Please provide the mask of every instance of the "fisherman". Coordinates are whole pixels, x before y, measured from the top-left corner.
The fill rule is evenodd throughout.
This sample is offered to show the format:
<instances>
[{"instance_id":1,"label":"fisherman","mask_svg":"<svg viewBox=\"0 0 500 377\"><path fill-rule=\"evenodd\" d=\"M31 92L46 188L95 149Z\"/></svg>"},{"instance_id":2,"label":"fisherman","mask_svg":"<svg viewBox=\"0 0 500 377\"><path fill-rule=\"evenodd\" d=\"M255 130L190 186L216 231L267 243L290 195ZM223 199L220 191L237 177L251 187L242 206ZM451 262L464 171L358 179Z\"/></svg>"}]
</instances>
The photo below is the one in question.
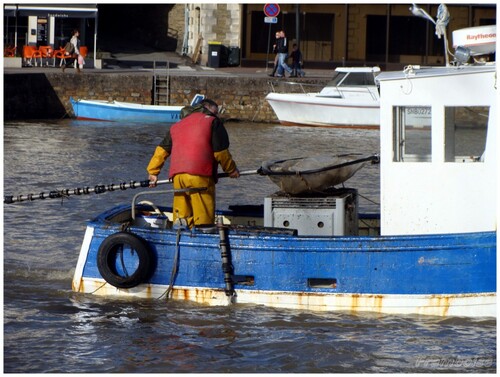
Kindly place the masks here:
<instances>
[{"instance_id":1,"label":"fisherman","mask_svg":"<svg viewBox=\"0 0 500 377\"><path fill-rule=\"evenodd\" d=\"M190 227L215 223L215 188L218 164L220 164L224 172L232 178L238 178L240 173L229 151L229 138L222 121L218 116L218 105L213 100L204 99L201 103L182 112L183 118L171 127L162 141L157 147L147 167L151 187L155 187L158 180L158 176L167 158L171 155L169 178L173 179L173 189L200 188L207 188L203 191L193 192L174 193L173 206L173 214L174 224L182 223L185 219L186 225Z\"/></svg>"}]
</instances>

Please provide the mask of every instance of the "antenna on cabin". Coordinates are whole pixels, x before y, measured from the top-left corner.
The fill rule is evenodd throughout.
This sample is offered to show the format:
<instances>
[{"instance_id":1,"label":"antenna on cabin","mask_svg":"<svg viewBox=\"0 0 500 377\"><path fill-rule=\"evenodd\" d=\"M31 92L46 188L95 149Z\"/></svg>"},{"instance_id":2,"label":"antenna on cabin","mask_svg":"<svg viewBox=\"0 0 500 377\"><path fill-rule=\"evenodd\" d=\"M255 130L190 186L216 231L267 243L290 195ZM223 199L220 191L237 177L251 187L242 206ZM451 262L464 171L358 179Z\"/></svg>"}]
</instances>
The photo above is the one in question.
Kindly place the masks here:
<instances>
[{"instance_id":1,"label":"antenna on cabin","mask_svg":"<svg viewBox=\"0 0 500 377\"><path fill-rule=\"evenodd\" d=\"M446 66L450 66L449 59L449 55L447 54L454 55L449 52L448 47L448 42L446 32L446 27L449 23L450 15L448 10L445 4L440 4L438 8L437 15L435 20L424 10L417 5L413 3L409 9L413 15L426 19L431 22L435 25L435 33L440 40L443 35L444 42L445 54Z\"/></svg>"},{"instance_id":2,"label":"antenna on cabin","mask_svg":"<svg viewBox=\"0 0 500 377\"><path fill-rule=\"evenodd\" d=\"M418 17L424 18L430 21L434 24L436 23L432 17L424 10L417 5L413 3L411 8L410 6L409 10L413 13L412 14Z\"/></svg>"}]
</instances>

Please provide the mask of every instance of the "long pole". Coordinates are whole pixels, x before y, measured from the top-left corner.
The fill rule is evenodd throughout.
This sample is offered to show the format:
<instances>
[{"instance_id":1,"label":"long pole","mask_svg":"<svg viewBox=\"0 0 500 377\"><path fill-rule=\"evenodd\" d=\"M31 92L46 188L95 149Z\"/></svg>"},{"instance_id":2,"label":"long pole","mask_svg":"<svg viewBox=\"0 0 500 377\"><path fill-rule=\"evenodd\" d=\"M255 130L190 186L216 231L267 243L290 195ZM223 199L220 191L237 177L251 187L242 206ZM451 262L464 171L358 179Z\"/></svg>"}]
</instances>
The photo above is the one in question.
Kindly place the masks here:
<instances>
[{"instance_id":1,"label":"long pole","mask_svg":"<svg viewBox=\"0 0 500 377\"><path fill-rule=\"evenodd\" d=\"M266 68L265 72L267 73L268 69L269 59L269 49L270 45L271 31L271 23L269 23L268 40L267 47L266 64Z\"/></svg>"},{"instance_id":2,"label":"long pole","mask_svg":"<svg viewBox=\"0 0 500 377\"><path fill-rule=\"evenodd\" d=\"M4 204L10 204L20 202L68 197L72 195L87 195L92 193L99 194L112 191L119 190L133 189L141 187L149 187L149 180L124 182L116 184L112 183L107 185L100 184L93 187L88 186L79 188L71 189L54 190L47 193L45 191L38 194L33 194L13 196L4 195ZM172 183L168 179L163 181L158 181L156 184Z\"/></svg>"},{"instance_id":3,"label":"long pole","mask_svg":"<svg viewBox=\"0 0 500 377\"><path fill-rule=\"evenodd\" d=\"M15 39L16 57L19 53L22 56L17 50L18 44L18 9L17 11L18 6L16 4L15 22Z\"/></svg>"},{"instance_id":4,"label":"long pole","mask_svg":"<svg viewBox=\"0 0 500 377\"><path fill-rule=\"evenodd\" d=\"M300 50L300 5L298 4L296 4L296 40L297 46Z\"/></svg>"},{"instance_id":5,"label":"long pole","mask_svg":"<svg viewBox=\"0 0 500 377\"><path fill-rule=\"evenodd\" d=\"M98 9L96 9L94 27L94 45L93 62L93 66L95 70L97 63L97 43L98 25Z\"/></svg>"},{"instance_id":6,"label":"long pole","mask_svg":"<svg viewBox=\"0 0 500 377\"><path fill-rule=\"evenodd\" d=\"M74 195L78 196L91 194L93 193L98 194L120 190L143 188L149 187L150 182L149 180L139 181L130 180L129 182L113 183L105 185L101 184L71 189L54 190L47 192L42 192L38 194L18 195L17 196L11 195L4 195L4 204L10 204L18 202L61 198L65 198ZM255 170L240 171L240 176L248 175L261 174L261 169ZM172 180L160 180L156 182L156 185L167 184L171 184ZM216 176L222 178L229 177L229 174L225 173L221 173Z\"/></svg>"}]
</instances>

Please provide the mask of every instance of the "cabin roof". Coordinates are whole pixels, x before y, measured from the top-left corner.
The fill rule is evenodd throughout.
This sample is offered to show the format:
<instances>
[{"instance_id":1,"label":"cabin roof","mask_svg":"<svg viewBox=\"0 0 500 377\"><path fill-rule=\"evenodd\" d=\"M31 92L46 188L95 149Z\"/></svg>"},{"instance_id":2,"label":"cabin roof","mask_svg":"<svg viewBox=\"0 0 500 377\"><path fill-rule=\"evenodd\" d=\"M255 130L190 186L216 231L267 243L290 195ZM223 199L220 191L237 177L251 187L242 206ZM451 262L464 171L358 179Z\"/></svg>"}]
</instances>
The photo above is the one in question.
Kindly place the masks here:
<instances>
[{"instance_id":1,"label":"cabin roof","mask_svg":"<svg viewBox=\"0 0 500 377\"><path fill-rule=\"evenodd\" d=\"M404 70L383 72L378 75L375 80L378 82L392 80L399 80L411 78L422 78L442 76L462 75L465 74L481 72L495 71L496 67L495 64L486 64L484 65L477 65L444 67L428 67L416 65L415 66L409 65Z\"/></svg>"},{"instance_id":2,"label":"cabin roof","mask_svg":"<svg viewBox=\"0 0 500 377\"><path fill-rule=\"evenodd\" d=\"M380 72L380 68L378 67L339 67L335 69L336 72L351 73L363 73Z\"/></svg>"}]
</instances>

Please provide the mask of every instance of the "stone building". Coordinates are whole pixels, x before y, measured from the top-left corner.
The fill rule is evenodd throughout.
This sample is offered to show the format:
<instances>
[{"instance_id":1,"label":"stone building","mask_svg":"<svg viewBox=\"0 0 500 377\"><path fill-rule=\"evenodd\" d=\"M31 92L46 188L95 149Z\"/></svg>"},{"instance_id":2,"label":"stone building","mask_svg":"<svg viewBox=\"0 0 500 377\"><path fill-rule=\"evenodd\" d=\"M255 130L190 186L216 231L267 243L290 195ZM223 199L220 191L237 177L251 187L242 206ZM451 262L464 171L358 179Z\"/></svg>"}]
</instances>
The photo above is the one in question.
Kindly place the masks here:
<instances>
[{"instance_id":1,"label":"stone building","mask_svg":"<svg viewBox=\"0 0 500 377\"><path fill-rule=\"evenodd\" d=\"M169 15L169 27L177 29L179 38L176 51L192 57L196 54L197 47L201 48L197 62L206 66L208 58L209 42L215 41L227 46L238 46L241 51L241 65L261 64L270 58L269 46L273 43L272 37L277 30L285 30L291 43L298 41L306 62L310 66L326 67L335 64L368 64L388 66L392 64L439 64L443 62L443 42L434 35L434 25L424 19L412 15L409 9L410 4L356 4L352 3L340 4L282 4L275 24L265 23L264 4L221 4L194 3L175 5ZM451 31L462 28L496 23L496 4L455 4L447 6L451 15L447 31L451 42ZM439 4L428 4L421 7L435 19Z\"/></svg>"},{"instance_id":2,"label":"stone building","mask_svg":"<svg viewBox=\"0 0 500 377\"><path fill-rule=\"evenodd\" d=\"M199 4L176 4L169 13L168 18L169 28L176 30L179 37L176 50L180 54L187 55L191 57L195 57L197 51L201 51L196 61L203 65L207 65L209 45L210 42L218 42L225 46L231 46L240 47L241 23L242 5L238 4L206 3Z\"/></svg>"}]
</instances>

